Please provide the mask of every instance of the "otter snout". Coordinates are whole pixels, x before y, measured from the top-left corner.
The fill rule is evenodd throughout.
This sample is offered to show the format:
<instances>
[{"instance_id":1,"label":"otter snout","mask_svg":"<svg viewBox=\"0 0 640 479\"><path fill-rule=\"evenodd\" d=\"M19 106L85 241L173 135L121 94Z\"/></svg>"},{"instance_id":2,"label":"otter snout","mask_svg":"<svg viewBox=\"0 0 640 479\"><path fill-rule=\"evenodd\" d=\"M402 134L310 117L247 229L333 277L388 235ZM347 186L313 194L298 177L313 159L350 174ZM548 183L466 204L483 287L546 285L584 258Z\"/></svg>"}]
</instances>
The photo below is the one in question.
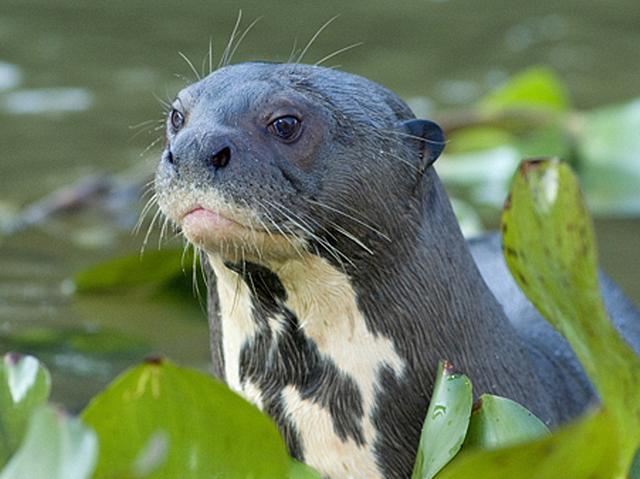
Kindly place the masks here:
<instances>
[{"instance_id":1,"label":"otter snout","mask_svg":"<svg viewBox=\"0 0 640 479\"><path fill-rule=\"evenodd\" d=\"M187 138L188 132L184 132L183 137L175 141L173 145L168 146L165 156L166 161L176 170L188 168L197 169L204 168L213 172L226 167L230 162L232 156L236 156L237 150L235 146L226 135L207 134L203 139L198 139L197 135L190 135Z\"/></svg>"}]
</instances>

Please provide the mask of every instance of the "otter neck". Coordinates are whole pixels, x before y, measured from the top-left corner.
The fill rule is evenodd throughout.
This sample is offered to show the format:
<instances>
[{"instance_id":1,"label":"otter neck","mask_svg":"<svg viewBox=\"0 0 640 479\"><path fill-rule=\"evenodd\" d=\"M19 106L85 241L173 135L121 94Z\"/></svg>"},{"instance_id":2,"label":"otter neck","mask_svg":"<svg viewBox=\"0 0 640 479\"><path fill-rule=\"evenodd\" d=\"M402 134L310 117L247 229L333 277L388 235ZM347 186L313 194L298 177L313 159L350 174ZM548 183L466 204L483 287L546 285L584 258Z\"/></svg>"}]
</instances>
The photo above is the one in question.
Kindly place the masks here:
<instances>
[{"instance_id":1,"label":"otter neck","mask_svg":"<svg viewBox=\"0 0 640 479\"><path fill-rule=\"evenodd\" d=\"M362 313L375 333L392 338L398 349L412 367L426 369L418 378L426 378L425 387L430 390L433 383L435 366L439 360L447 359L472 379L475 393L490 392L508 397L525 405L545 421L554 422L543 388L528 351L483 279L471 255L468 245L461 232L447 196L435 172L430 168L424 182L425 187L413 206L414 217L391 226L392 242L385 250L376 250L376 256L366 266L356 269L350 277L357 295L376 299L362 302ZM416 346L422 349L418 355L415 350Z\"/></svg>"}]
</instances>

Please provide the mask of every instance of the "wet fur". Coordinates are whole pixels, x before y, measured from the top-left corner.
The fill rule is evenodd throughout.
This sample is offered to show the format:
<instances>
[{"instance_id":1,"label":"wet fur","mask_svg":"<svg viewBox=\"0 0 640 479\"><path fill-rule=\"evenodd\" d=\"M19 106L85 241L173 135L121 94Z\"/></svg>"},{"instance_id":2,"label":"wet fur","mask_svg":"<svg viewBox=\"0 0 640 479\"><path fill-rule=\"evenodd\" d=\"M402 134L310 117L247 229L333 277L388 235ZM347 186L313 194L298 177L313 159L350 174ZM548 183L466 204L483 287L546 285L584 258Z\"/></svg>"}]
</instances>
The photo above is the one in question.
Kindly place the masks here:
<instances>
[{"instance_id":1,"label":"wet fur","mask_svg":"<svg viewBox=\"0 0 640 479\"><path fill-rule=\"evenodd\" d=\"M552 426L575 416L596 398L567 344L540 318L522 296L515 295L495 239L473 242L471 251L462 236L445 193L433 168L423 169L423 144L399 126L414 115L391 91L360 77L314 66L249 63L223 68L183 92L180 101L188 112L188 130L169 136L167 148L173 148L177 164L160 163L156 184L157 195L164 212L176 222L194 201L222 210L250 224L253 232L239 244L220 244L207 238L190 238L204 251L209 279L209 319L215 372L231 386L274 418L294 456L313 465L329 477L409 478L438 360L448 359L472 378L475 394L490 392L516 399ZM304 110L308 127L299 144L289 147L276 144L255 127L254 111L270 110L272 102L291 100ZM614 319L637 347L639 315L608 282L605 290ZM203 158L223 143L234 147L230 165L221 170L206 168Z\"/></svg>"}]
</instances>

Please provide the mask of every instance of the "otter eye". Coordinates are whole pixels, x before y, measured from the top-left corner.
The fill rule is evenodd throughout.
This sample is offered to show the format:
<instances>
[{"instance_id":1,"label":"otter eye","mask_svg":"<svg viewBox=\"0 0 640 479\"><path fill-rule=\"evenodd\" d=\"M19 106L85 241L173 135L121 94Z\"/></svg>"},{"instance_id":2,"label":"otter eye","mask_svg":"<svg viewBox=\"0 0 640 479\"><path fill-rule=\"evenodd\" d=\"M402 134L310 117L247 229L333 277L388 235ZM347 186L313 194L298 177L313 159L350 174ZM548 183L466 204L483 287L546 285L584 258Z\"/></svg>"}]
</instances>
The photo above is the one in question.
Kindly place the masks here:
<instances>
[{"instance_id":1,"label":"otter eye","mask_svg":"<svg viewBox=\"0 0 640 479\"><path fill-rule=\"evenodd\" d=\"M179 130L184 124L185 119L183 114L179 111L175 109L173 109L170 114L170 121L171 125L175 130Z\"/></svg>"},{"instance_id":2,"label":"otter eye","mask_svg":"<svg viewBox=\"0 0 640 479\"><path fill-rule=\"evenodd\" d=\"M299 119L293 116L284 116L276 119L268 125L269 132L279 138L280 140L291 141L295 140L300 129L301 123Z\"/></svg>"}]
</instances>

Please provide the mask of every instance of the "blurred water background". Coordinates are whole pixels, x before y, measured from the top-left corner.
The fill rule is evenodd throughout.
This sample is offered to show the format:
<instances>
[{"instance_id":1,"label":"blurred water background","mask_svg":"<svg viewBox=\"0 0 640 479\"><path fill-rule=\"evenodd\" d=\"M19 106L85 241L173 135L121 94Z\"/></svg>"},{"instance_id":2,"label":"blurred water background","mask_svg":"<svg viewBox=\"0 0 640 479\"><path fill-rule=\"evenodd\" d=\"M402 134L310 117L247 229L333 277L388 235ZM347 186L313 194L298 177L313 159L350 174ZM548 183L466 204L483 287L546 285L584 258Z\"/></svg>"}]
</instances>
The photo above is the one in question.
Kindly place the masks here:
<instances>
[{"instance_id":1,"label":"blurred water background","mask_svg":"<svg viewBox=\"0 0 640 479\"><path fill-rule=\"evenodd\" d=\"M444 112L464 108L520 70L535 64L551 67L566 86L572 104L578 111L627 101L640 95L639 49L640 41L640 3L636 0L587 1L461 0L384 1L378 0L326 1L146 1L0 0L0 224L5 226L0 239L0 351L19 348L39 355L54 372L53 398L75 410L122 369L152 352L167 355L181 363L206 368L208 363L208 334L202 303L144 291L74 297L68 277L97 261L139 251L144 234L130 234L142 204L137 189L78 212L53 216L30 227L8 228L24 212L24 208L60 188L81 181L98 189L103 177L125 186L130 179L140 180L152 172L160 150L155 140L161 133L143 122L163 118L162 100L170 100L194 75L178 52L190 58L199 70L211 40L217 59L242 8L245 25L262 16L237 51L234 60L287 60L294 45L303 46L326 20L340 14L311 47L304 59L312 63L339 49L361 41L363 45L333 58L326 64L364 75L396 91L422 112ZM640 304L640 221L634 208L599 209L596 224L603 268L618 281L635 302ZM487 212L472 198L466 198L490 228L497 223L497 212ZM630 203L639 204L640 186L637 195Z\"/></svg>"}]
</instances>

